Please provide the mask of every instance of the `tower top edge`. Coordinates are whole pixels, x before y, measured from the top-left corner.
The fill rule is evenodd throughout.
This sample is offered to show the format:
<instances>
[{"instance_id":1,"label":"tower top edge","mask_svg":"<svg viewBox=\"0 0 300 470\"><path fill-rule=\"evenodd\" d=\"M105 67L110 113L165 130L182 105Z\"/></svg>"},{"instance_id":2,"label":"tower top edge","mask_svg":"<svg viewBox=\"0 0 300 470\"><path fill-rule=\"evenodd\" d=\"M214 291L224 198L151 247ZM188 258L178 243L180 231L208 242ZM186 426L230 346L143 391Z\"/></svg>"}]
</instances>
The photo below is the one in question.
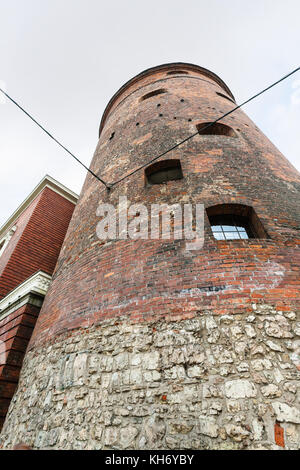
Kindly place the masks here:
<instances>
[{"instance_id":1,"label":"tower top edge","mask_svg":"<svg viewBox=\"0 0 300 470\"><path fill-rule=\"evenodd\" d=\"M113 105L118 98L132 85L146 77L155 73L162 71L167 71L171 69L179 69L184 68L188 70L197 72L210 78L223 88L223 89L235 102L235 99L230 89L225 83L218 75L211 71L203 67L194 64L182 62L175 62L171 63L168 63L156 66L146 69L133 77L124 84L119 89L112 97L108 103L103 113L100 125L99 132L99 138L101 133L104 126L105 121Z\"/></svg>"}]
</instances>

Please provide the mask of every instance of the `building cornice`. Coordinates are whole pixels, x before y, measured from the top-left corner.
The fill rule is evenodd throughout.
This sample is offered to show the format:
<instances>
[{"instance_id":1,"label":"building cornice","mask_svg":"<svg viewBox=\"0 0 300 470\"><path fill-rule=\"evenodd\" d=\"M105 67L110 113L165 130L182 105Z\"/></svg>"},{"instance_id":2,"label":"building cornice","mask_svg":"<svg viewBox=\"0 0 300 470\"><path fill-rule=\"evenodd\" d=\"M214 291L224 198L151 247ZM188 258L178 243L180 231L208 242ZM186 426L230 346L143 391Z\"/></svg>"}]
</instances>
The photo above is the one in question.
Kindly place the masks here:
<instances>
[{"instance_id":1,"label":"building cornice","mask_svg":"<svg viewBox=\"0 0 300 470\"><path fill-rule=\"evenodd\" d=\"M5 236L5 234L16 221L17 219L32 202L43 190L47 187L71 202L76 205L79 196L75 193L67 188L67 187L60 183L50 176L46 175L34 189L29 195L9 218L0 228L0 240Z\"/></svg>"},{"instance_id":2,"label":"building cornice","mask_svg":"<svg viewBox=\"0 0 300 470\"><path fill-rule=\"evenodd\" d=\"M10 312L9 308L18 301L18 309L22 304L22 300L28 297L29 294L37 294L44 297L50 285L52 277L41 270L33 275L4 297L4 298L0 300L0 320L6 317Z\"/></svg>"}]
</instances>

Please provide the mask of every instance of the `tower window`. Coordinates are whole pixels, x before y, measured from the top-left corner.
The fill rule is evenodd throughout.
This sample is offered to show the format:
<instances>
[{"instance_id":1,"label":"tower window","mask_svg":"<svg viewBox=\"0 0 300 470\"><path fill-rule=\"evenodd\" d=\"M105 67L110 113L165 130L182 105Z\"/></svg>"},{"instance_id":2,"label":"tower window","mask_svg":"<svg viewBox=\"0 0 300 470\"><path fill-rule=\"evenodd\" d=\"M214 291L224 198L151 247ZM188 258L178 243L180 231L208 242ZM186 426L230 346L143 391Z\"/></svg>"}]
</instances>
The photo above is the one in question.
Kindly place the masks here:
<instances>
[{"instance_id":1,"label":"tower window","mask_svg":"<svg viewBox=\"0 0 300 470\"><path fill-rule=\"evenodd\" d=\"M233 215L221 215L219 216L214 216L210 218L211 227L214 237L218 240L223 240L244 239L255 238L255 237L251 229L247 218Z\"/></svg>"},{"instance_id":2,"label":"tower window","mask_svg":"<svg viewBox=\"0 0 300 470\"><path fill-rule=\"evenodd\" d=\"M205 122L197 125L196 127L200 135L217 135L229 137L237 137L237 136L234 130L230 127L224 124L220 123L215 123Z\"/></svg>"},{"instance_id":3,"label":"tower window","mask_svg":"<svg viewBox=\"0 0 300 470\"><path fill-rule=\"evenodd\" d=\"M158 95L162 94L167 93L167 90L165 89L157 89L159 90L155 90L146 94L147 95L142 96L140 100L143 101L150 98L155 96Z\"/></svg>"},{"instance_id":4,"label":"tower window","mask_svg":"<svg viewBox=\"0 0 300 470\"><path fill-rule=\"evenodd\" d=\"M217 95L228 100L229 101L235 104L235 103L232 99L225 95L219 92L216 92Z\"/></svg>"},{"instance_id":5,"label":"tower window","mask_svg":"<svg viewBox=\"0 0 300 470\"><path fill-rule=\"evenodd\" d=\"M181 179L183 178L183 175L180 160L174 159L170 160L165 160L155 163L148 167L145 171L145 175L146 183L151 185L156 184L160 184L165 183L169 181Z\"/></svg>"},{"instance_id":6,"label":"tower window","mask_svg":"<svg viewBox=\"0 0 300 470\"><path fill-rule=\"evenodd\" d=\"M253 208L244 205L236 204L225 204L211 207L207 209L207 213L211 227L211 229L215 239L220 240L236 240L256 238L269 238Z\"/></svg>"},{"instance_id":7,"label":"tower window","mask_svg":"<svg viewBox=\"0 0 300 470\"><path fill-rule=\"evenodd\" d=\"M188 75L188 72L180 70L177 71L173 70L175 71L171 71L167 72L167 75L184 74Z\"/></svg>"}]
</instances>

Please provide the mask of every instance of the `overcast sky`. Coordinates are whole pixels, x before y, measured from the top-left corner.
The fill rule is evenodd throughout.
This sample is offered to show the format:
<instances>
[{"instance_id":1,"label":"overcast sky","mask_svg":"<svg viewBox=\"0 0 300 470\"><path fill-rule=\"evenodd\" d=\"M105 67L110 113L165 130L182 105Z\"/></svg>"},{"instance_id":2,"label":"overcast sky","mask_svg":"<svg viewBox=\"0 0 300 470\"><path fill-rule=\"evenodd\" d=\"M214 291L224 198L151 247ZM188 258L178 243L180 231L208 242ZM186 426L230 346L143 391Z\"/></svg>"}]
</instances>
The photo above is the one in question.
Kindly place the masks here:
<instances>
[{"instance_id":1,"label":"overcast sky","mask_svg":"<svg viewBox=\"0 0 300 470\"><path fill-rule=\"evenodd\" d=\"M119 87L135 75L147 68L164 63L178 61L194 63L209 69L219 75L231 89L238 103L270 84L300 65L300 4L299 0L150 0L105 1L99 0L0 0L0 48L1 54L0 81L2 86L87 165L90 163L97 141L99 123L106 104ZM79 194L86 172L11 103L0 101L0 226L7 219L45 174L49 174ZM300 71L293 76L247 106L244 110L295 166L300 170Z\"/></svg>"}]
</instances>

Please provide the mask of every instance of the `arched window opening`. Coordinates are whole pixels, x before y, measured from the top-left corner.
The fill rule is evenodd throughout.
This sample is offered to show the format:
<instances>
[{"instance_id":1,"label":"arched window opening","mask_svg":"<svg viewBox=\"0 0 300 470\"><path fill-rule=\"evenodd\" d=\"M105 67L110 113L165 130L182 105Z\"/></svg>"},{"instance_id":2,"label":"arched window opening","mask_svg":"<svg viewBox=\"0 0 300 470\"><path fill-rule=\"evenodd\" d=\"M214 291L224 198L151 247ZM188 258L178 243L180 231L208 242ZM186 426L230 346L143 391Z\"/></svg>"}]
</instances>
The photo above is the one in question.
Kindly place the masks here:
<instances>
[{"instance_id":1,"label":"arched window opening","mask_svg":"<svg viewBox=\"0 0 300 470\"><path fill-rule=\"evenodd\" d=\"M239 240L255 238L269 238L263 226L253 208L248 206L237 204L223 204L208 208L207 213L214 238L218 240Z\"/></svg>"},{"instance_id":2,"label":"arched window opening","mask_svg":"<svg viewBox=\"0 0 300 470\"><path fill-rule=\"evenodd\" d=\"M233 129L227 125L220 123L215 123L205 122L197 125L196 127L200 135L216 135L230 137L237 137L237 135Z\"/></svg>"},{"instance_id":3,"label":"arched window opening","mask_svg":"<svg viewBox=\"0 0 300 470\"><path fill-rule=\"evenodd\" d=\"M171 71L167 72L167 76L168 75L183 74L188 75L188 72L180 70L173 70L175 71Z\"/></svg>"},{"instance_id":4,"label":"arched window opening","mask_svg":"<svg viewBox=\"0 0 300 470\"><path fill-rule=\"evenodd\" d=\"M156 162L150 166L146 168L145 172L145 176L146 184L151 185L156 184L160 184L165 183L169 181L178 180L183 178L183 175L180 160L176 159L170 160L165 160L158 162Z\"/></svg>"},{"instance_id":5,"label":"arched window opening","mask_svg":"<svg viewBox=\"0 0 300 470\"><path fill-rule=\"evenodd\" d=\"M226 99L235 104L235 103L232 99L225 95L219 92L216 92L217 95L221 97Z\"/></svg>"},{"instance_id":6,"label":"arched window opening","mask_svg":"<svg viewBox=\"0 0 300 470\"><path fill-rule=\"evenodd\" d=\"M143 101L153 97L157 95L163 94L168 92L167 91L166 89L158 89L156 90L155 90L146 94L147 95L142 96L140 100Z\"/></svg>"}]
</instances>

